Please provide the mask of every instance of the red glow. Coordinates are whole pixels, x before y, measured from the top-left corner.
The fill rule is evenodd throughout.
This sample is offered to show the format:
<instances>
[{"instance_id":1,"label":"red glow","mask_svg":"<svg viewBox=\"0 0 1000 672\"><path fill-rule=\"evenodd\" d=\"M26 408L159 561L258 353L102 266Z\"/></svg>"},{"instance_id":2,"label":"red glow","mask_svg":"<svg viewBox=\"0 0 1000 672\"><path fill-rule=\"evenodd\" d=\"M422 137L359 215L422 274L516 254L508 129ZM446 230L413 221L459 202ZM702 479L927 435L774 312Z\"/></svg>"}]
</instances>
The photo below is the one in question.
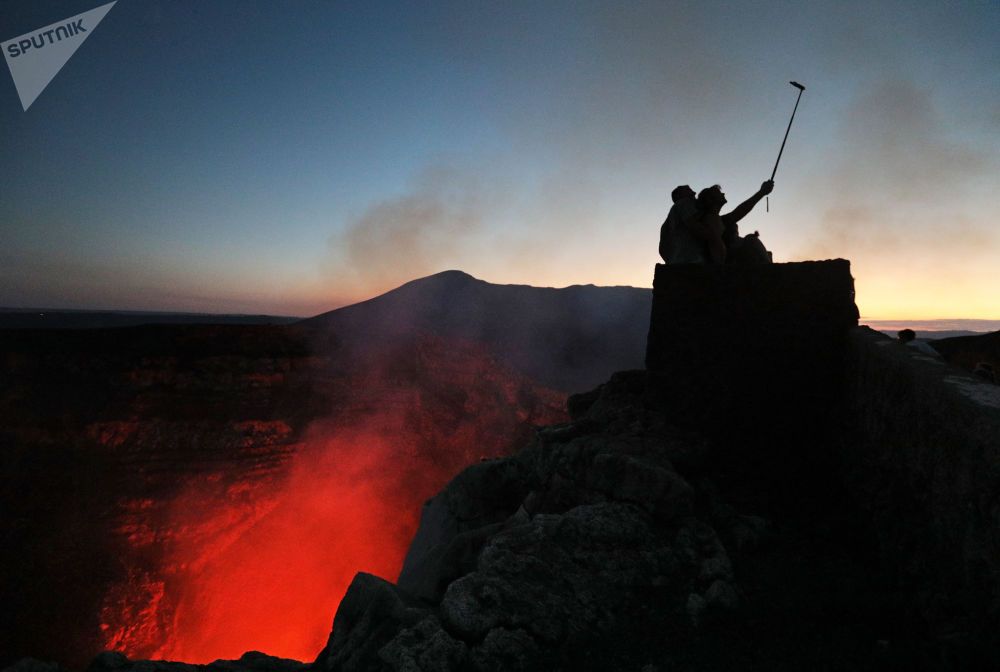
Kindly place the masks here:
<instances>
[{"instance_id":1,"label":"red glow","mask_svg":"<svg viewBox=\"0 0 1000 672\"><path fill-rule=\"evenodd\" d=\"M398 574L407 545L415 530L419 510L411 500L429 493L403 490L394 474L384 472L400 457L376 433L313 441L297 458L286 481L282 484L273 507L234 539L180 544L173 565L178 567L182 582L168 643L157 652L162 658L204 663L220 658L238 658L248 647L299 660L313 660L326 641L337 605L356 572L362 569L392 580ZM384 479L372 478L382 472Z\"/></svg>"},{"instance_id":2,"label":"red glow","mask_svg":"<svg viewBox=\"0 0 1000 672\"><path fill-rule=\"evenodd\" d=\"M325 644L337 605L356 572L362 570L393 580L398 575L405 551L418 523L419 505L447 476L432 472L424 483L402 486L407 451L389 445L376 433L353 433L335 438L311 440L298 452L281 482L245 481L220 489L218 477L203 477L175 502L159 530L123 529L135 549L153 543L154 536L168 534L167 556L161 562L162 580L136 569L107 599L105 637L106 647L124 651L127 655L204 663L219 659L236 659L249 648L300 660L313 660Z\"/></svg>"},{"instance_id":3,"label":"red glow","mask_svg":"<svg viewBox=\"0 0 1000 672\"><path fill-rule=\"evenodd\" d=\"M327 642L335 611L354 575L361 570L395 581L419 520L421 505L466 464L510 451L524 425L562 422L564 395L533 387L483 357L481 350L441 346L420 352L429 362L418 361L412 374L420 377L421 387L400 380L398 371L377 373L377 379L354 381L360 392L351 402L353 421L347 426L343 418L315 424L300 444L286 444L286 428L250 421L235 427L245 439L238 454L262 461L227 465L183 476L190 485L170 502L133 501L125 504L126 522L120 529L131 550L123 561L129 572L128 585L117 586L105 599L105 647L120 650L133 659L150 658L206 663L219 659L236 659L248 650L311 662ZM114 442L120 433L108 431L107 440ZM284 461L274 461L275 448Z\"/></svg>"}]
</instances>

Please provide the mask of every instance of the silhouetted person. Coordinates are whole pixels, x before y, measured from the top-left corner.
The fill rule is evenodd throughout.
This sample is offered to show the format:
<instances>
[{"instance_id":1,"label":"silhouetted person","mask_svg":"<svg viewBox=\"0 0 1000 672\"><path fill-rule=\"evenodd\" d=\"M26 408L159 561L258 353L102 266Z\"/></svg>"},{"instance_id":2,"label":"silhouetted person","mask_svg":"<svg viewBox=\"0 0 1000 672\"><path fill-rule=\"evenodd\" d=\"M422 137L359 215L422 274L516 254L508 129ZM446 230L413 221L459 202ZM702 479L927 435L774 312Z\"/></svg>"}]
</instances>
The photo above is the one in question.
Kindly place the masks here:
<instances>
[{"instance_id":1,"label":"silhouetted person","mask_svg":"<svg viewBox=\"0 0 1000 672\"><path fill-rule=\"evenodd\" d=\"M720 214L722 206L726 204L727 200L719 184L701 191L698 196L698 204L710 227L717 230L721 227L723 241L726 248L726 261L731 264L750 263L767 263L771 261L770 254L760 242L756 232L744 238L739 235L738 222L746 216L762 198L773 191L773 181L764 181L759 190L727 214Z\"/></svg>"},{"instance_id":2,"label":"silhouetted person","mask_svg":"<svg viewBox=\"0 0 1000 672\"><path fill-rule=\"evenodd\" d=\"M671 192L673 204L660 230L659 253L664 262L672 264L685 263L705 263L710 259L720 264L724 259L725 251L720 235L713 236L704 224L702 214L695 199L695 192L689 185L680 185Z\"/></svg>"},{"instance_id":3,"label":"silhouetted person","mask_svg":"<svg viewBox=\"0 0 1000 672\"><path fill-rule=\"evenodd\" d=\"M941 358L940 353L936 350L927 342L916 338L916 333L911 329L907 328L897 332L897 343L908 346L917 350L923 354L937 358Z\"/></svg>"},{"instance_id":4,"label":"silhouetted person","mask_svg":"<svg viewBox=\"0 0 1000 672\"><path fill-rule=\"evenodd\" d=\"M773 182L769 180L761 184L761 189L726 215L720 213L727 200L719 184L702 190L695 199L693 190L688 185L681 185L672 192L673 205L661 229L659 252L666 263L705 263L710 261L716 263L770 263L770 255L759 241L756 233L741 239L738 230L738 222L745 217L762 198L773 190Z\"/></svg>"}]
</instances>

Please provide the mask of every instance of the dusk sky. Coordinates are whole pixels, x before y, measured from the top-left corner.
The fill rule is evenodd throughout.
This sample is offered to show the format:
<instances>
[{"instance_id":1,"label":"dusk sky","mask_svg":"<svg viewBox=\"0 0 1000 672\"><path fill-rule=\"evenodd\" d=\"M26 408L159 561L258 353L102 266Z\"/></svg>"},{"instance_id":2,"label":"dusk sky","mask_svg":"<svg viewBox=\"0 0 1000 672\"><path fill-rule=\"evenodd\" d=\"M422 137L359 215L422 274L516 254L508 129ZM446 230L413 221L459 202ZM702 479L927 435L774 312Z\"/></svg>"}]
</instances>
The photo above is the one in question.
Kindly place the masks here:
<instances>
[{"instance_id":1,"label":"dusk sky","mask_svg":"<svg viewBox=\"0 0 1000 672\"><path fill-rule=\"evenodd\" d=\"M722 185L733 207L770 176L797 94L789 79L805 85L766 213L763 201L741 224L742 233L758 230L777 261L850 258L862 317L875 319L1000 318L1000 3L994 0L955 2L557 2L349 2L338 0L120 0L26 112L8 71L0 93L0 306L313 315L384 292L409 280L455 268L490 282L560 287L575 284L651 286L658 236L674 185ZM105 4L103 0L0 0L0 42Z\"/></svg>"}]
</instances>

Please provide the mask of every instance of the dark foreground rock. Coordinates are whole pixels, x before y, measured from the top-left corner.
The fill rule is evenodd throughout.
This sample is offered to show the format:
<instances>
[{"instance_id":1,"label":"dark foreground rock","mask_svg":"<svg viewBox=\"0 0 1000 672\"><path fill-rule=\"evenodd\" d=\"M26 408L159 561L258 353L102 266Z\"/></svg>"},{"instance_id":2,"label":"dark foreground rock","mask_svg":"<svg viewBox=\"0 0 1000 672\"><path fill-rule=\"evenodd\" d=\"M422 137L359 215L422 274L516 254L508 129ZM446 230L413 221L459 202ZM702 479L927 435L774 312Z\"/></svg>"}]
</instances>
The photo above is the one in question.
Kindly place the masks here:
<instances>
[{"instance_id":1,"label":"dark foreground rock","mask_svg":"<svg viewBox=\"0 0 1000 672\"><path fill-rule=\"evenodd\" d=\"M338 610L329 644L315 663L322 670L524 670L583 669L612 663L624 655L641 665L645 650L641 644L673 631L675 637L688 638L700 623L738 607L740 599L730 558L715 528L695 513L695 489L676 469L672 460L688 462L707 447L696 437L679 433L642 405L608 407L601 399L644 389L644 371L618 375L584 415L571 424L541 429L532 443L515 456L470 466L424 507L422 522L397 585L363 574L358 576ZM744 541L760 534L766 525L762 520L730 520Z\"/></svg>"},{"instance_id":2,"label":"dark foreground rock","mask_svg":"<svg viewBox=\"0 0 1000 672\"><path fill-rule=\"evenodd\" d=\"M1000 386L933 357L929 357L870 329L860 328L850 334L853 344L849 363L854 434L844 442L845 479L874 529L883 563L894 568L894 581L906 588L908 613L931 637L969 655L987 659L980 669L1000 669L1000 507Z\"/></svg>"},{"instance_id":3,"label":"dark foreground rock","mask_svg":"<svg viewBox=\"0 0 1000 672\"><path fill-rule=\"evenodd\" d=\"M993 471L958 481L947 467L965 465L953 455L977 446L968 462L988 466L978 445L996 433L989 403L959 404L975 422L947 423L945 432L927 425L933 398L946 410L955 404L929 380L910 390L897 384L910 375L863 353L882 347L859 337L848 262L837 260L749 269L657 268L646 371L621 372L595 390L569 398L572 423L538 430L533 441L515 456L471 466L424 506L422 521L396 585L360 574L336 616L329 643L314 664L324 672L356 670L885 670L996 670L1000 657L987 628L972 628L969 619L941 618L927 607L927 595L992 624L993 571L965 560L992 556L994 508L970 518L960 515L945 491L923 498L913 486L941 484L951 493L974 492L984 502ZM932 452L936 436L950 447L896 466L891 459L907 445ZM961 538L977 544L944 561L944 540L961 546ZM911 515L899 515L908 502L920 504ZM935 480L920 480L933 463ZM893 539L907 541L906 548L891 549Z\"/></svg>"},{"instance_id":4,"label":"dark foreground rock","mask_svg":"<svg viewBox=\"0 0 1000 672\"><path fill-rule=\"evenodd\" d=\"M795 459L771 464L764 470L731 458L735 449L674 425L649 374L640 371L619 373L593 393L573 398L573 422L539 430L533 442L516 455L471 466L424 506L422 522L397 585L360 573L337 611L330 642L314 663L323 672L366 670L804 670L987 670L996 657L987 640L936 633L913 612L913 592L883 560L876 529L842 482L843 471L827 460L825 468L801 472ZM804 436L796 449L827 446L830 437ZM800 507L785 506L789 497L800 497Z\"/></svg>"},{"instance_id":5,"label":"dark foreground rock","mask_svg":"<svg viewBox=\"0 0 1000 672\"><path fill-rule=\"evenodd\" d=\"M991 381L1000 385L1000 331L982 334L939 339L932 341L931 345L948 361L957 365L970 372L974 372L989 379L984 370L993 374Z\"/></svg>"},{"instance_id":6,"label":"dark foreground rock","mask_svg":"<svg viewBox=\"0 0 1000 672\"><path fill-rule=\"evenodd\" d=\"M536 429L532 441L513 456L479 462L464 470L427 504L397 583L358 573L337 611L328 644L309 667L320 672L356 671L617 670L896 670L1000 670L997 632L1000 577L995 568L1000 546L1000 507L996 506L1000 399L997 387L857 327L849 265L840 261L769 266L759 277L746 269L686 268L657 270L647 371L622 371L594 390L569 398L570 423ZM212 663L230 670L295 672L301 664L248 653L249 660ZM93 663L92 672L131 672L131 666L190 672L180 663L132 663L109 652ZM35 660L19 672L55 672Z\"/></svg>"}]
</instances>

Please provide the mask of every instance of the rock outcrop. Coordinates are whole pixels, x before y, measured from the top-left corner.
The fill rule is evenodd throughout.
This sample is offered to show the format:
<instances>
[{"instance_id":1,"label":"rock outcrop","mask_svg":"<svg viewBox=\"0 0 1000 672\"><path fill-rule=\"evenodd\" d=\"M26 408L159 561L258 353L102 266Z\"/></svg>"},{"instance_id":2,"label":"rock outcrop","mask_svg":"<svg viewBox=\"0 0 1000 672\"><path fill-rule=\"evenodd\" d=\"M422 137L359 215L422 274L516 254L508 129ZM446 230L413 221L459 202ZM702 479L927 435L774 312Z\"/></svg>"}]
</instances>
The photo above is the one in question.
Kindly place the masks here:
<instances>
[{"instance_id":1,"label":"rock outcrop","mask_svg":"<svg viewBox=\"0 0 1000 672\"><path fill-rule=\"evenodd\" d=\"M994 668L1000 657L990 638L994 601L995 509L988 506L992 470L976 475L999 432L982 398L974 409L933 385L907 391L898 384L910 374L892 370L860 335L848 263L838 260L747 269L700 267L657 268L646 370L617 373L604 386L569 399L572 423L539 430L531 444L512 457L471 466L428 503L397 584L359 574L338 611L329 643L314 664L324 672L356 670L853 669L969 670ZM937 422L932 406L963 410L960 421L924 434L920 427ZM975 494L979 515L965 516L946 493ZM929 455L937 439L968 456Z\"/></svg>"},{"instance_id":2,"label":"rock outcrop","mask_svg":"<svg viewBox=\"0 0 1000 672\"><path fill-rule=\"evenodd\" d=\"M993 374L993 382L1000 384L1000 331L976 335L962 336L934 340L932 344L935 349L943 355L946 360L957 365L970 372L986 369Z\"/></svg>"},{"instance_id":3,"label":"rock outcrop","mask_svg":"<svg viewBox=\"0 0 1000 672\"><path fill-rule=\"evenodd\" d=\"M207 666L230 672L282 672L564 670L960 670L999 669L1000 651L993 636L1000 624L998 463L1000 389L858 326L849 263L837 260L751 268L657 267L645 370L620 371L596 389L569 397L570 422L539 428L516 454L474 462L427 502L396 584L365 572L357 574L340 604L326 646L308 666L256 654ZM195 672L193 665L132 661L106 652L89 672ZM51 666L28 660L19 664L21 672L54 672ZM467 285L467 277L438 278Z\"/></svg>"},{"instance_id":4,"label":"rock outcrop","mask_svg":"<svg viewBox=\"0 0 1000 672\"><path fill-rule=\"evenodd\" d=\"M361 573L338 609L329 643L315 663L320 670L513 670L592 669L600 661L611 666L624 655L640 666L649 643L668 631L683 639L698 623L739 606L730 557L715 528L695 514L695 490L674 465L698 463L708 446L701 438L669 427L657 413L641 401L646 392L645 371L618 374L572 423L540 430L532 442L515 456L484 462L466 469L423 508L422 520L397 585ZM761 519L732 519L733 532L746 540L761 534L766 525Z\"/></svg>"},{"instance_id":5,"label":"rock outcrop","mask_svg":"<svg viewBox=\"0 0 1000 672\"><path fill-rule=\"evenodd\" d=\"M845 479L875 533L883 563L893 569L894 580L906 588L906 605L910 620L926 631L928 638L944 642L957 651L986 657L992 670L997 668L996 634L1000 628L1000 394L1000 386L907 347L868 328L852 331L849 365L850 399L853 430L843 440Z\"/></svg>"}]
</instances>

